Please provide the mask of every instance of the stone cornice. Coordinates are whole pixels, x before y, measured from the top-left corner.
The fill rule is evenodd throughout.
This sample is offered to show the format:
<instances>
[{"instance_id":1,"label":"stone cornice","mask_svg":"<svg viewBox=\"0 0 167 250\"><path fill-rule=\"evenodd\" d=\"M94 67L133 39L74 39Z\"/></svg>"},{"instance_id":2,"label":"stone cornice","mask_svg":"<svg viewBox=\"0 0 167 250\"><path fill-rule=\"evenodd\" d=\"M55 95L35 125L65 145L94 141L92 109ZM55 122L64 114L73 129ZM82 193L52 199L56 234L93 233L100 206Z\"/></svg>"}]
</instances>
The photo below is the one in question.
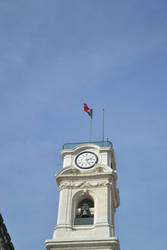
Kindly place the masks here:
<instances>
[{"instance_id":1,"label":"stone cornice","mask_svg":"<svg viewBox=\"0 0 167 250\"><path fill-rule=\"evenodd\" d=\"M56 249L61 249L62 245L64 249L76 249L77 246L80 249L86 249L84 248L91 249L103 249L100 247L111 247L111 250L120 250L119 241L116 237L112 237L107 239L91 240L78 240L68 241L70 240L65 241L49 240L45 241L45 245L47 249L48 250L52 249L53 247Z\"/></svg>"},{"instance_id":2,"label":"stone cornice","mask_svg":"<svg viewBox=\"0 0 167 250\"><path fill-rule=\"evenodd\" d=\"M117 180L117 171L112 169L108 166L103 165L99 165L97 164L93 169L87 170L81 170L75 167L72 167L70 166L63 169L56 175L56 179L58 183L59 181L67 178L70 179L74 179L91 178L99 178L99 176L102 177L109 177L113 176L115 180L116 178Z\"/></svg>"}]
</instances>

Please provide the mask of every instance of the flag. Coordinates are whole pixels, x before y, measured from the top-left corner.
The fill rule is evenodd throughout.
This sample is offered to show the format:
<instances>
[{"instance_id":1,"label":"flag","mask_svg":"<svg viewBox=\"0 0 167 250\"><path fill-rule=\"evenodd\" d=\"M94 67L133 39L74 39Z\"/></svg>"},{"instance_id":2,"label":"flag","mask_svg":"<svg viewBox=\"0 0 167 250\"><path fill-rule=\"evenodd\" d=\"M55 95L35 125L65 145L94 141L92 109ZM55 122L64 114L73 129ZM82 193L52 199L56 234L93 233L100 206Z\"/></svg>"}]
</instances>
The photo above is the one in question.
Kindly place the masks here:
<instances>
[{"instance_id":1,"label":"flag","mask_svg":"<svg viewBox=\"0 0 167 250\"><path fill-rule=\"evenodd\" d=\"M88 105L84 103L84 110L87 114L88 112L88 114L91 118L92 120L93 113L93 109L91 109L87 106Z\"/></svg>"}]
</instances>

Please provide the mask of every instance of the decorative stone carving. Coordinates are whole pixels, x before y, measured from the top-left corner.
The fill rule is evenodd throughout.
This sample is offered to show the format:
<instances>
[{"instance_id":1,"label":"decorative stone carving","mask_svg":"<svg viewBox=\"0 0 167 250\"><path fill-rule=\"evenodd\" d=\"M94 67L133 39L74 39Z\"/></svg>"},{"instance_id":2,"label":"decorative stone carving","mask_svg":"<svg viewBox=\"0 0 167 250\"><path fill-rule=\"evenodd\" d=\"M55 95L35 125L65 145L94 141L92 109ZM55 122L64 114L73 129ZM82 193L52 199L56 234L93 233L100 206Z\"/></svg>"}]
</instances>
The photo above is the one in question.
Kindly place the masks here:
<instances>
[{"instance_id":1,"label":"decorative stone carving","mask_svg":"<svg viewBox=\"0 0 167 250\"><path fill-rule=\"evenodd\" d=\"M100 187L104 187L110 185L111 185L113 184L107 181L97 182L91 182L86 181L79 183L75 183L65 182L60 184L59 187L60 190L65 189L69 189L69 188L73 189L78 188L83 188L81 189L85 188Z\"/></svg>"}]
</instances>

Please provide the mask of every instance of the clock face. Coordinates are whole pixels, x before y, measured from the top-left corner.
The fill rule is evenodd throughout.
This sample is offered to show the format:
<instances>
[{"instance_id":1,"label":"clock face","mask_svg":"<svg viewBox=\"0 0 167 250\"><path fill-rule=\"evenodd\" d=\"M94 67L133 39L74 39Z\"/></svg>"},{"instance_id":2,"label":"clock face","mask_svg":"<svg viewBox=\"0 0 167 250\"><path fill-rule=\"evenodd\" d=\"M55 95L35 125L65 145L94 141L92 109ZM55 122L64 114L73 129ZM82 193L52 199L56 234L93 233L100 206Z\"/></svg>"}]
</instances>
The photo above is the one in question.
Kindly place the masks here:
<instances>
[{"instance_id":1,"label":"clock face","mask_svg":"<svg viewBox=\"0 0 167 250\"><path fill-rule=\"evenodd\" d=\"M76 157L75 161L76 165L81 168L86 169L93 167L97 162L98 160L97 155L91 152L86 151L81 153Z\"/></svg>"}]
</instances>

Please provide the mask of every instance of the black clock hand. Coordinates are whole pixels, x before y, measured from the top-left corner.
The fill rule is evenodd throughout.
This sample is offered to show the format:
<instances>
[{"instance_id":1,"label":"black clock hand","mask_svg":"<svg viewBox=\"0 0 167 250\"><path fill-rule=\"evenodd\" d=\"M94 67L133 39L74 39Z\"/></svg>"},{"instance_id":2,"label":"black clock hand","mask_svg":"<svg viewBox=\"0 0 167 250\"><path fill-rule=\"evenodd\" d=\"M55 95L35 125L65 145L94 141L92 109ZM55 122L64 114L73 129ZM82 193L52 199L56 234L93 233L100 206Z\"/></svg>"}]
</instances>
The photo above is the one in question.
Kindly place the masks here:
<instances>
[{"instance_id":1,"label":"black clock hand","mask_svg":"<svg viewBox=\"0 0 167 250\"><path fill-rule=\"evenodd\" d=\"M86 160L87 162L90 167L90 164L87 158Z\"/></svg>"}]
</instances>

